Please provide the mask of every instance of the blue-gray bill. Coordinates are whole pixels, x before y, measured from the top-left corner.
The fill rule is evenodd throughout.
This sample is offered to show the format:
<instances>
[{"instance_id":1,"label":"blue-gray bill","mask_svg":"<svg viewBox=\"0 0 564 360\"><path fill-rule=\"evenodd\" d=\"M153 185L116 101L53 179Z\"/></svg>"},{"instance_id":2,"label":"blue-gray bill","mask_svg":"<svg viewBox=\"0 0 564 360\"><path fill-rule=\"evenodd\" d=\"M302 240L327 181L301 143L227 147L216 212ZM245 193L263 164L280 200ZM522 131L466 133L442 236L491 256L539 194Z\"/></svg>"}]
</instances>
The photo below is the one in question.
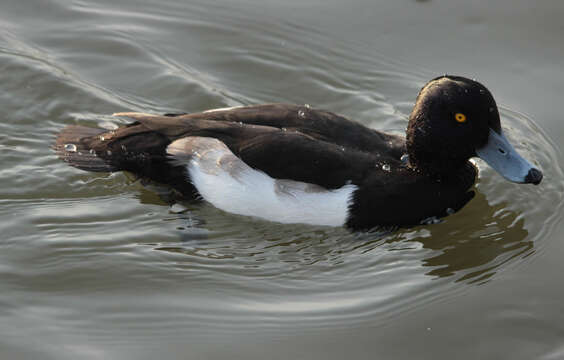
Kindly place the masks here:
<instances>
[{"instance_id":1,"label":"blue-gray bill","mask_svg":"<svg viewBox=\"0 0 564 360\"><path fill-rule=\"evenodd\" d=\"M508 180L517 183L531 183L537 185L541 182L543 176L542 172L521 156L517 152L502 133L500 134L490 129L488 140L483 147L476 149L476 154L501 175Z\"/></svg>"}]
</instances>

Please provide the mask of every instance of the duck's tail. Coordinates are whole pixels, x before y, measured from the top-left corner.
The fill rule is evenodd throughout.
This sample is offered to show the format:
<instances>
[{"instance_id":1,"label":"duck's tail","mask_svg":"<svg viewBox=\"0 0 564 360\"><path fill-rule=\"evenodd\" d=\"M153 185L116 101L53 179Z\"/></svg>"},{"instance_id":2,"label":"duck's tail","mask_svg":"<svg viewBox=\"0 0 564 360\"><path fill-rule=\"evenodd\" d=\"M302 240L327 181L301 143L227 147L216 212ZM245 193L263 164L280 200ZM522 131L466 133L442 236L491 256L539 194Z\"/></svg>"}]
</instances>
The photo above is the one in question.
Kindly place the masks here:
<instances>
[{"instance_id":1,"label":"duck's tail","mask_svg":"<svg viewBox=\"0 0 564 360\"><path fill-rule=\"evenodd\" d=\"M70 165L77 168L88 171L101 172L108 172L120 170L105 160L92 148L91 144L96 141L99 136L108 131L100 128L94 128L76 125L69 125L62 129L58 135L55 143L53 147L59 158L66 162Z\"/></svg>"}]
</instances>

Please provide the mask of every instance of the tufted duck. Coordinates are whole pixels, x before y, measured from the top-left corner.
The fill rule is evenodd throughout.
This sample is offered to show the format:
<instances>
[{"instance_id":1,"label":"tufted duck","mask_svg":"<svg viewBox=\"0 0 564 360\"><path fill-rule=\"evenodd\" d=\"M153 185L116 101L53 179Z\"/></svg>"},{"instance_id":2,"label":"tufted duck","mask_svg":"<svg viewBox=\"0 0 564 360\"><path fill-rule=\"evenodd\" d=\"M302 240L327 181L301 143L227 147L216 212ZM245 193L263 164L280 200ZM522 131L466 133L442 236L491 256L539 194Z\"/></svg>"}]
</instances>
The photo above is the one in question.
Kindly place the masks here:
<instances>
[{"instance_id":1,"label":"tufted duck","mask_svg":"<svg viewBox=\"0 0 564 360\"><path fill-rule=\"evenodd\" d=\"M498 109L490 92L478 82L459 76L442 76L428 82L420 91L410 117L405 138L380 132L327 111L313 109L306 105L272 104L211 110L199 113L155 115L128 112L113 114L135 121L112 131L73 125L67 126L59 134L54 147L60 158L78 168L91 171L126 171L169 185L187 197L198 197L225 211L285 223L302 223L368 229L377 226L407 226L417 224L428 218L442 217L459 210L475 195L471 190L478 170L467 160L479 156L504 177L512 182L540 184L542 173L519 155L506 139L501 128Z\"/></svg>"}]
</instances>

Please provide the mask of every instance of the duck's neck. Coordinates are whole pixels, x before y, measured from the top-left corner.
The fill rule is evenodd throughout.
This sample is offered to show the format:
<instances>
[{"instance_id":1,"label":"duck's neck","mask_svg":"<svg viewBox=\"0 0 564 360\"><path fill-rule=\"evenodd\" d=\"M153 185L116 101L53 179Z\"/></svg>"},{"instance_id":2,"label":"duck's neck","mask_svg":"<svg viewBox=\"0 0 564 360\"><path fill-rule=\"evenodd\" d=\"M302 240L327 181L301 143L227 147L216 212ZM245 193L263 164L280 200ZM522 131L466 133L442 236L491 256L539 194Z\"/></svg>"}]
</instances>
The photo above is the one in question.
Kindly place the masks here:
<instances>
[{"instance_id":1,"label":"duck's neck","mask_svg":"<svg viewBox=\"0 0 564 360\"><path fill-rule=\"evenodd\" d=\"M416 155L408 152L409 158L408 166L413 169L433 178L440 179L448 178L455 174L456 174L468 165L468 159L463 159L451 157L434 157L429 154L423 154L419 151Z\"/></svg>"},{"instance_id":2,"label":"duck's neck","mask_svg":"<svg viewBox=\"0 0 564 360\"><path fill-rule=\"evenodd\" d=\"M468 163L468 159L473 155L469 147L462 147L459 142L448 136L444 136L442 132L435 131L428 125L432 121L417 113L412 115L406 133L406 149L409 156L409 161L410 167L427 175L440 178L447 177L462 168Z\"/></svg>"}]
</instances>

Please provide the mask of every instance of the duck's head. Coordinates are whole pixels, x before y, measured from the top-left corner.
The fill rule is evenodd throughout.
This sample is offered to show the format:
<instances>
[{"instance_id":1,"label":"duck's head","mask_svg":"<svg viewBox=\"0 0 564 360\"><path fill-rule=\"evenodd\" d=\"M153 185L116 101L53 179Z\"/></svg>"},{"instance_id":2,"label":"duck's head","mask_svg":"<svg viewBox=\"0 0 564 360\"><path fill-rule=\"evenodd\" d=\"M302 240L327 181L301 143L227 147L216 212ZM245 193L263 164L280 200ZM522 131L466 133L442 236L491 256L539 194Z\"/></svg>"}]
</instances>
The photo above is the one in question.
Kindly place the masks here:
<instances>
[{"instance_id":1,"label":"duck's head","mask_svg":"<svg viewBox=\"0 0 564 360\"><path fill-rule=\"evenodd\" d=\"M476 156L480 157L505 178L514 182L539 184L542 179L542 172L519 155L505 137L501 128L498 109L494 99L488 89L476 81L462 77L445 75L432 80L423 87L418 96L410 118L407 130L407 148L410 165L421 171L437 176L447 176L465 164L469 158Z\"/></svg>"}]
</instances>

